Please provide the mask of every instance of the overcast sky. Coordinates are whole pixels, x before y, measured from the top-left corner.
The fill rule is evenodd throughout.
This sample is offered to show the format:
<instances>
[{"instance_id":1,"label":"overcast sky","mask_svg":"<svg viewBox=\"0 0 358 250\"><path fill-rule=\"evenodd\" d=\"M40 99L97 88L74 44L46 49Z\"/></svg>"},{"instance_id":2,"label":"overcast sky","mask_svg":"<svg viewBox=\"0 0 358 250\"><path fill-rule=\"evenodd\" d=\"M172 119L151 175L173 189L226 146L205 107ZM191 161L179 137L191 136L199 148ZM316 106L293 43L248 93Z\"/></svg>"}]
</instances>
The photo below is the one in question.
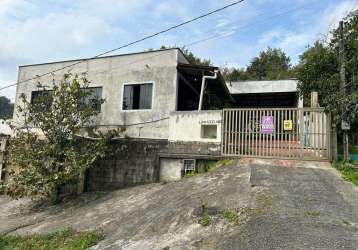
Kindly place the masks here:
<instances>
[{"instance_id":1,"label":"overcast sky","mask_svg":"<svg viewBox=\"0 0 358 250\"><path fill-rule=\"evenodd\" d=\"M18 65L29 64L79 58L90 57L196 16L217 8L235 0L209 0L47 0L0 0L0 87L16 82ZM356 0L247 0L243 3L201 20L116 53L124 53L140 51L150 48L158 48L162 45L171 45L182 46L217 35L219 37L190 46L189 49L199 56L210 59L217 66L227 65L245 67L258 52L270 46L282 48L291 58L293 63L298 62L298 57L307 46L327 35L330 29L336 27L339 20L358 5ZM0 92L13 100L15 93L15 87Z\"/></svg>"}]
</instances>

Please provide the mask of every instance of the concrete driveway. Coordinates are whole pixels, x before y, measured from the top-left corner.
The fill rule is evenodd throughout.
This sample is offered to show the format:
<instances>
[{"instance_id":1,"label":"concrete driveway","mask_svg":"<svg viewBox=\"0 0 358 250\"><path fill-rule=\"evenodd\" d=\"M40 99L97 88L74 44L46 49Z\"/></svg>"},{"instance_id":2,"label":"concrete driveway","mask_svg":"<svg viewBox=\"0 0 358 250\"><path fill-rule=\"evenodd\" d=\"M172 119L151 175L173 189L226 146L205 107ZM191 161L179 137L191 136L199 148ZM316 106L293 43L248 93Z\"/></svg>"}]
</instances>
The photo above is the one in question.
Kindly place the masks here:
<instances>
[{"instance_id":1,"label":"concrete driveway","mask_svg":"<svg viewBox=\"0 0 358 250\"><path fill-rule=\"evenodd\" d=\"M356 187L342 180L338 172L330 167L329 163L289 161L242 159L212 172L184 179L175 183L161 184L153 184L105 193L94 193L84 195L78 199L59 206L39 209L29 209L31 202L23 200L11 202L8 198L0 197L0 231L21 234L38 232L43 233L69 226L79 230L102 229L106 235L106 239L93 249L358 249L358 191ZM201 226L198 221L201 217L201 207L203 203L207 205L212 224L206 227ZM234 223L223 216L225 210L235 211L237 218Z\"/></svg>"}]
</instances>

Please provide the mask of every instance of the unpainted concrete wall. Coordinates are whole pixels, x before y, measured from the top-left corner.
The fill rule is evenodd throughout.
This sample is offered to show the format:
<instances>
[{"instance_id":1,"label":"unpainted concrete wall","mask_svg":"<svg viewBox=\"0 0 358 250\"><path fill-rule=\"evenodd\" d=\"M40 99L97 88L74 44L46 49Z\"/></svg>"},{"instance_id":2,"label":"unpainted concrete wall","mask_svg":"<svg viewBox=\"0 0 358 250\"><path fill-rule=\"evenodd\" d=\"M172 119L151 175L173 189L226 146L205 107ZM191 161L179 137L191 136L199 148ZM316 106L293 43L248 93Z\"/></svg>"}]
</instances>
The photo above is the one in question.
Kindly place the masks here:
<instances>
[{"instance_id":1,"label":"unpainted concrete wall","mask_svg":"<svg viewBox=\"0 0 358 250\"><path fill-rule=\"evenodd\" d=\"M130 139L123 139L115 142L113 146L119 150L115 155L99 161L96 166L88 170L86 180L87 191L91 191L108 190L149 183L163 181L171 181L181 179L182 159L195 158L199 156L214 157L220 156L220 145L213 143L191 142L170 142L166 140Z\"/></svg>"},{"instance_id":2,"label":"unpainted concrete wall","mask_svg":"<svg viewBox=\"0 0 358 250\"><path fill-rule=\"evenodd\" d=\"M173 159L164 158L160 159L160 181L173 181L180 180L182 176L182 167L183 163L181 162L184 160L180 159Z\"/></svg>"},{"instance_id":3,"label":"unpainted concrete wall","mask_svg":"<svg viewBox=\"0 0 358 250\"><path fill-rule=\"evenodd\" d=\"M222 110L217 110L213 111L179 111L170 113L169 128L169 141L197 142L221 143L221 134L222 114ZM202 125L217 125L217 136L215 139L202 137Z\"/></svg>"},{"instance_id":4,"label":"unpainted concrete wall","mask_svg":"<svg viewBox=\"0 0 358 250\"><path fill-rule=\"evenodd\" d=\"M116 145L119 149L115 155L99 161L96 166L88 170L86 178L86 191L92 191L109 190L142 184L157 182L159 181L159 172L160 168L159 163L159 154L167 152L168 144L166 140L139 140L130 139L126 140L121 140L116 142Z\"/></svg>"},{"instance_id":5,"label":"unpainted concrete wall","mask_svg":"<svg viewBox=\"0 0 358 250\"><path fill-rule=\"evenodd\" d=\"M116 128L122 125L128 125L126 133L131 137L141 138L168 139L169 135L169 123L168 118L171 111L175 111L176 102L177 80L177 71L176 67L179 62L186 63L186 60L178 49L172 49L171 50L157 51L145 53L132 54L92 59L72 67L70 71L72 74L87 72L88 78L91 82L90 87L102 87L102 97L107 100L102 106L101 111L96 120L96 124L103 125L107 128ZM122 111L123 83L137 83L140 82L154 82L153 91L152 110L134 111ZM22 81L77 62L78 61L66 61L53 63L24 66L20 66L18 76L18 81ZM37 82L51 86L54 78L50 75L21 84L17 85L16 100L16 105L21 105L19 98L21 94L25 94L29 100L31 97L31 92L37 89ZM61 80L64 74L69 72L68 68L55 73L54 77L55 81ZM23 118L18 116L17 110L14 113L14 124L20 126L23 124ZM134 125L132 124L145 123L145 124Z\"/></svg>"}]
</instances>

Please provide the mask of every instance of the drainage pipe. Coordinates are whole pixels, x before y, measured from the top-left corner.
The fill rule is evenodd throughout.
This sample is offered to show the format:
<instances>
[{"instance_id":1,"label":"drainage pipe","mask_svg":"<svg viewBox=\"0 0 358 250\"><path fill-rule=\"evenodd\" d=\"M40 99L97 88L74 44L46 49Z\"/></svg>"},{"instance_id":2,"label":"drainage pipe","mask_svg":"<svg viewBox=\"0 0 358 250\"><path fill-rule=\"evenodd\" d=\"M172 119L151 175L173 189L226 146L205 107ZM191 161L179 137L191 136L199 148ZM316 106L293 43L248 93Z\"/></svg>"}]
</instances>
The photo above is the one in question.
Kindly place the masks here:
<instances>
[{"instance_id":1,"label":"drainage pipe","mask_svg":"<svg viewBox=\"0 0 358 250\"><path fill-rule=\"evenodd\" d=\"M217 79L218 70L215 70L213 76L206 76L204 75L202 79L201 89L200 94L199 105L198 110L200 111L202 108L203 96L205 88L205 83L207 79Z\"/></svg>"}]
</instances>

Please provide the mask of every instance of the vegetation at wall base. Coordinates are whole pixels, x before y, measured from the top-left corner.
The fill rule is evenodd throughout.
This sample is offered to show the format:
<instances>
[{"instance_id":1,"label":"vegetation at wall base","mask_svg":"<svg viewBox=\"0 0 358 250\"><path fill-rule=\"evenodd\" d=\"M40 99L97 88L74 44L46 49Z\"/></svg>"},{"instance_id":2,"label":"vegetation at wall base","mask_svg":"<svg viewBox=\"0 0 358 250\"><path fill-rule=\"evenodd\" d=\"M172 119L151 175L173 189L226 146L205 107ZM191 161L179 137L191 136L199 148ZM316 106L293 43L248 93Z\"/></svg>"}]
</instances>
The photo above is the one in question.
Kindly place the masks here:
<instances>
[{"instance_id":1,"label":"vegetation at wall base","mask_svg":"<svg viewBox=\"0 0 358 250\"><path fill-rule=\"evenodd\" d=\"M332 163L334 164L333 165L342 175L343 179L354 184L354 185L358 186L358 168L354 166L354 165L352 162L336 161Z\"/></svg>"},{"instance_id":2,"label":"vegetation at wall base","mask_svg":"<svg viewBox=\"0 0 358 250\"><path fill-rule=\"evenodd\" d=\"M202 208L202 213L200 218L198 222L200 224L205 227L210 225L212 224L212 220L208 213L208 208L206 204L204 203L202 203L201 210Z\"/></svg>"},{"instance_id":3,"label":"vegetation at wall base","mask_svg":"<svg viewBox=\"0 0 358 250\"><path fill-rule=\"evenodd\" d=\"M87 249L95 245L99 242L105 238L102 232L94 231L78 232L70 228L69 228L52 233L48 234L36 234L23 236L7 235L0 235L0 249L5 250L39 250L37 249L46 250L78 250Z\"/></svg>"},{"instance_id":4,"label":"vegetation at wall base","mask_svg":"<svg viewBox=\"0 0 358 250\"><path fill-rule=\"evenodd\" d=\"M100 106L105 100L94 95L85 74L77 75L66 74L60 81L47 84L38 83L38 91L29 100L27 96L21 94L20 101L16 106L20 118L23 120L23 126L15 129L15 137L11 139L7 159L7 173L9 177L5 184L6 193L13 198L29 197L37 199L47 199L57 203L59 187L75 180L80 182L85 170L93 166L97 159L105 156L107 145L112 133L103 134L98 131L97 136L94 140L88 140L80 136L87 131L87 134L93 136L96 130L94 125L96 116L100 113Z\"/></svg>"}]
</instances>

